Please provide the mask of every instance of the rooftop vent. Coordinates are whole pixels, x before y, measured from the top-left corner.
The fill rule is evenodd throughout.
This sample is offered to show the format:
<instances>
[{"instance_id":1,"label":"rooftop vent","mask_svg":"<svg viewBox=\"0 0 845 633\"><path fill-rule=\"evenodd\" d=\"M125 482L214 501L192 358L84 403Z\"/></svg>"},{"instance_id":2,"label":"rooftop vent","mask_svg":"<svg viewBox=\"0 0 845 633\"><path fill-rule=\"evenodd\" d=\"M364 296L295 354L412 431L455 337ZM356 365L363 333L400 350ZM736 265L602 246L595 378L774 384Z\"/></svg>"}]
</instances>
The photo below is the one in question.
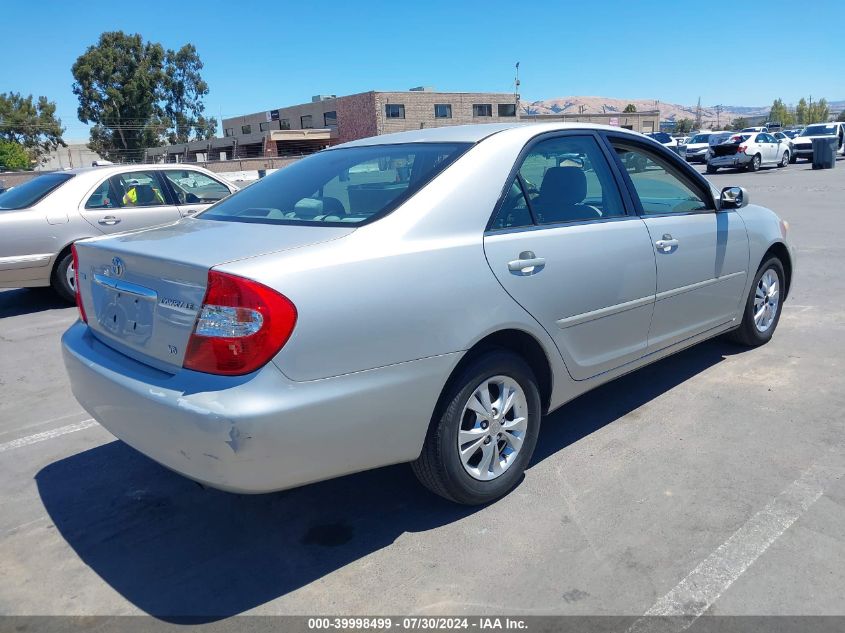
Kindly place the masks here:
<instances>
[{"instance_id":1,"label":"rooftop vent","mask_svg":"<svg viewBox=\"0 0 845 633\"><path fill-rule=\"evenodd\" d=\"M337 96L332 94L333 95L316 95L312 96L312 103L314 103L337 98Z\"/></svg>"}]
</instances>

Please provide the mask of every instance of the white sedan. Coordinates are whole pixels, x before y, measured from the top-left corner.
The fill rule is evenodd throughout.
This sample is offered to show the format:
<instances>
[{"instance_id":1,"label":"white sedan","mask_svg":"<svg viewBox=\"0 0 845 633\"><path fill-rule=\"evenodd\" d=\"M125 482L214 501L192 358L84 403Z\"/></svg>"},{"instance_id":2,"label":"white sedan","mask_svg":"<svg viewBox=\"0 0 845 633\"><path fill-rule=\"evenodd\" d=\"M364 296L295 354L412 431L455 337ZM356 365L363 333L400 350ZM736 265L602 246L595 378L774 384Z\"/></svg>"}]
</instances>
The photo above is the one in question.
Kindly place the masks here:
<instances>
[{"instance_id":1,"label":"white sedan","mask_svg":"<svg viewBox=\"0 0 845 633\"><path fill-rule=\"evenodd\" d=\"M731 137L726 141L712 147L707 153L707 173L716 173L719 168L731 168L746 169L750 171L757 171L763 166L786 167L790 161L790 153L788 145L766 132L742 132Z\"/></svg>"}]
</instances>

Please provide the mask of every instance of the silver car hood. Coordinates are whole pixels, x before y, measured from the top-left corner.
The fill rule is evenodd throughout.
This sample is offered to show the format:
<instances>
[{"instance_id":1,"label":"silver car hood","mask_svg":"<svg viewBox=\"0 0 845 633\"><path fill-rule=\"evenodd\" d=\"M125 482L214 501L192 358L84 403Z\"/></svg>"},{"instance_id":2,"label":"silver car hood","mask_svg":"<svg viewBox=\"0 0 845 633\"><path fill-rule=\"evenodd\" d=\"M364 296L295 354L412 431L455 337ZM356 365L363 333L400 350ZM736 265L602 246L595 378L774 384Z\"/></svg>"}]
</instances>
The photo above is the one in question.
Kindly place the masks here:
<instances>
[{"instance_id":1,"label":"silver car hood","mask_svg":"<svg viewBox=\"0 0 845 633\"><path fill-rule=\"evenodd\" d=\"M111 235L86 241L94 246L107 248L112 251L123 254L134 254L153 259L174 260L186 265L207 268L224 263L337 239L354 232L354 228L324 226L303 226L206 220L189 217L174 223L126 233Z\"/></svg>"}]
</instances>

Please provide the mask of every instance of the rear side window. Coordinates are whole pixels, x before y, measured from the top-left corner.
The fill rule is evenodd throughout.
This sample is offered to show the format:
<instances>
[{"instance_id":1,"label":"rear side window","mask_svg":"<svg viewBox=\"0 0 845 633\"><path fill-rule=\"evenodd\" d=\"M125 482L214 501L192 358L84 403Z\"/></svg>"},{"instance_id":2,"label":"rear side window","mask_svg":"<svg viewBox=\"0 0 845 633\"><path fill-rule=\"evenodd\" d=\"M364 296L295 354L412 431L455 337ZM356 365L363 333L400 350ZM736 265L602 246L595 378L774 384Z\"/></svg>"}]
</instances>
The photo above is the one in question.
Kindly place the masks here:
<instances>
[{"instance_id":1,"label":"rear side window","mask_svg":"<svg viewBox=\"0 0 845 633\"><path fill-rule=\"evenodd\" d=\"M384 216L410 197L450 164L472 145L467 143L411 143L407 144L365 146L323 151L303 159L265 178L220 202L196 217L208 220L277 224L354 225L374 220Z\"/></svg>"},{"instance_id":2,"label":"rear side window","mask_svg":"<svg viewBox=\"0 0 845 633\"><path fill-rule=\"evenodd\" d=\"M113 176L99 185L86 202L86 208L131 208L157 206L166 205L166 196L159 181L154 172L139 171L123 173Z\"/></svg>"},{"instance_id":3,"label":"rear side window","mask_svg":"<svg viewBox=\"0 0 845 633\"><path fill-rule=\"evenodd\" d=\"M57 188L72 178L74 174L58 173L52 173L39 176L25 183L0 194L0 210L17 210L26 208L35 204Z\"/></svg>"}]
</instances>

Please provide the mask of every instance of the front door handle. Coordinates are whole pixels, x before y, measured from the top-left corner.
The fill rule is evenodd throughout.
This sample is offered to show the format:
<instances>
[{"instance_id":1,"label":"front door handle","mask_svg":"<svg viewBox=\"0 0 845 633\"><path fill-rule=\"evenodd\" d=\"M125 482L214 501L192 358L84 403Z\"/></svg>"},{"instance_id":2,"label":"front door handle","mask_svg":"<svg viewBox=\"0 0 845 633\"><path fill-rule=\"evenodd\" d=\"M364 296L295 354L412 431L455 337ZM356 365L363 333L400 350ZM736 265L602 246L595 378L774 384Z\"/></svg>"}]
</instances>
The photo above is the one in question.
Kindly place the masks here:
<instances>
[{"instance_id":1,"label":"front door handle","mask_svg":"<svg viewBox=\"0 0 845 633\"><path fill-rule=\"evenodd\" d=\"M664 234L663 238L655 242L655 246L660 250L664 251L668 251L673 248L677 247L679 245L679 241L671 236L670 234Z\"/></svg>"},{"instance_id":2,"label":"front door handle","mask_svg":"<svg viewBox=\"0 0 845 633\"><path fill-rule=\"evenodd\" d=\"M524 251L519 254L519 259L508 262L508 269L513 273L525 276L535 274L544 268L545 264L545 259L541 257L537 257L532 251Z\"/></svg>"},{"instance_id":3,"label":"front door handle","mask_svg":"<svg viewBox=\"0 0 845 633\"><path fill-rule=\"evenodd\" d=\"M120 218L113 216L105 216L97 221L102 225L110 225L108 226L114 225L120 222Z\"/></svg>"}]
</instances>

